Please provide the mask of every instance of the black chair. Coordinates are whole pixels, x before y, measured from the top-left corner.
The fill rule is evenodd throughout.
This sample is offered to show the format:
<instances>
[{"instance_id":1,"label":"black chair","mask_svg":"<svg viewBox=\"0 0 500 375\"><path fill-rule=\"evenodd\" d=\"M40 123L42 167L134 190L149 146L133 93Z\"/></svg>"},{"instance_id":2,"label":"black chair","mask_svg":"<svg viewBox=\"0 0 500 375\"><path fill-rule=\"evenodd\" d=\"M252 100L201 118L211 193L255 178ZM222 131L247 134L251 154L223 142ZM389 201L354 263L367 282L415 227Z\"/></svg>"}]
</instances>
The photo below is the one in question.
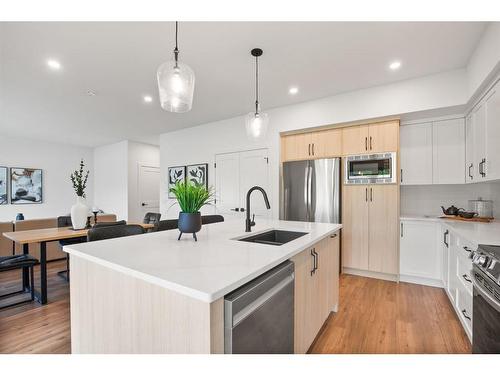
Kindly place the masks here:
<instances>
[{"instance_id":1,"label":"black chair","mask_svg":"<svg viewBox=\"0 0 500 375\"><path fill-rule=\"evenodd\" d=\"M150 224L154 225L154 228L150 231L157 231L158 229L158 225L160 221L161 215L161 213L157 213L147 212L143 220L143 223L146 224Z\"/></svg>"},{"instance_id":2,"label":"black chair","mask_svg":"<svg viewBox=\"0 0 500 375\"><path fill-rule=\"evenodd\" d=\"M93 228L99 228L115 226L126 225L126 221L124 220L119 220L121 221L109 222L98 222L95 224L94 224Z\"/></svg>"},{"instance_id":3,"label":"black chair","mask_svg":"<svg viewBox=\"0 0 500 375\"><path fill-rule=\"evenodd\" d=\"M79 237L77 238L73 238L60 240L59 243L61 247L68 245L79 244L87 241L85 237ZM71 216L68 215L64 216L59 216L57 219L57 224L58 228L65 227L72 227ZM66 261L67 265L65 270L57 272L58 275L64 279L69 282L69 254L66 253Z\"/></svg>"},{"instance_id":4,"label":"black chair","mask_svg":"<svg viewBox=\"0 0 500 375\"><path fill-rule=\"evenodd\" d=\"M87 241L89 242L102 240L121 237L143 234L146 232L143 227L139 225L117 225L115 226L110 226L106 227L94 228L90 229L87 234Z\"/></svg>"},{"instance_id":5,"label":"black chair","mask_svg":"<svg viewBox=\"0 0 500 375\"><path fill-rule=\"evenodd\" d=\"M11 307L24 303L30 302L34 300L34 266L40 262L35 258L28 254L21 254L23 255L1 256L0 259L0 272L3 272L18 269L24 271L27 267L29 270L28 275L29 273L30 293L30 299L17 302L7 305L1 306L0 309ZM15 295L21 294L26 292L24 289L19 291L13 292L0 296L0 299L11 297Z\"/></svg>"},{"instance_id":6,"label":"black chair","mask_svg":"<svg viewBox=\"0 0 500 375\"><path fill-rule=\"evenodd\" d=\"M224 222L224 217L221 215L205 215L201 217L202 222L203 226L205 224L209 224L221 222Z\"/></svg>"},{"instance_id":7,"label":"black chair","mask_svg":"<svg viewBox=\"0 0 500 375\"><path fill-rule=\"evenodd\" d=\"M178 229L178 219L171 219L167 220L160 220L158 224L158 228L157 231L162 231Z\"/></svg>"}]
</instances>

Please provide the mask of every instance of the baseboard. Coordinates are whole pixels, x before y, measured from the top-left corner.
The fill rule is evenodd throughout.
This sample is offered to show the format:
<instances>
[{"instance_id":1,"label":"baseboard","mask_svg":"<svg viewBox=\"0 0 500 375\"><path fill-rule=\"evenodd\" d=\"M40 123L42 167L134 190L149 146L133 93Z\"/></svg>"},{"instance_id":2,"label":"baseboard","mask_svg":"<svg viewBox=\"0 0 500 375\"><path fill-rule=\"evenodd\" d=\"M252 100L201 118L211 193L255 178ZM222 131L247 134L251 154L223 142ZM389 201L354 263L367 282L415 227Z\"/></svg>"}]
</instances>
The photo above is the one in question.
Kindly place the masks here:
<instances>
[{"instance_id":1,"label":"baseboard","mask_svg":"<svg viewBox=\"0 0 500 375\"><path fill-rule=\"evenodd\" d=\"M422 277L409 275L401 275L400 274L399 279L400 282L404 282L422 285L434 287L444 288L444 286L442 280L429 278Z\"/></svg>"},{"instance_id":2,"label":"baseboard","mask_svg":"<svg viewBox=\"0 0 500 375\"><path fill-rule=\"evenodd\" d=\"M391 281L397 282L399 278L398 279L398 275L383 273L364 270L355 269L353 268L343 267L343 273L359 276L366 277Z\"/></svg>"}]
</instances>

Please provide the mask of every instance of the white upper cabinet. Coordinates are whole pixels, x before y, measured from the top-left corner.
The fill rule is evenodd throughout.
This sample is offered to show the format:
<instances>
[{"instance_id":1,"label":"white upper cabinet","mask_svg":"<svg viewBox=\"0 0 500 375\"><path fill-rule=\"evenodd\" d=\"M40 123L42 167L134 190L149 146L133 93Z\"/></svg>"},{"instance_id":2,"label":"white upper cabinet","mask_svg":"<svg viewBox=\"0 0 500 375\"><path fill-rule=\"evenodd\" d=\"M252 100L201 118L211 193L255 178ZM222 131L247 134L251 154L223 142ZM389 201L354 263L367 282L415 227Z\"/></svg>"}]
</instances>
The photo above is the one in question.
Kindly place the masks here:
<instances>
[{"instance_id":1,"label":"white upper cabinet","mask_svg":"<svg viewBox=\"0 0 500 375\"><path fill-rule=\"evenodd\" d=\"M466 121L465 127L466 147L466 153L465 168L466 174L465 178L467 183L471 183L475 182L478 178L477 173L478 169L475 163L475 156L474 154L475 150L474 133L475 129L474 124L474 117L472 113L467 116Z\"/></svg>"},{"instance_id":2,"label":"white upper cabinet","mask_svg":"<svg viewBox=\"0 0 500 375\"><path fill-rule=\"evenodd\" d=\"M401 169L400 179L402 185L411 185L432 184L433 180L433 175L432 171L433 163L432 157L433 153L432 146L432 122L418 124L401 126L400 131Z\"/></svg>"},{"instance_id":3,"label":"white upper cabinet","mask_svg":"<svg viewBox=\"0 0 500 375\"><path fill-rule=\"evenodd\" d=\"M433 122L433 179L433 184L461 184L465 183L464 165L465 165L465 128L464 119L453 119Z\"/></svg>"},{"instance_id":4,"label":"white upper cabinet","mask_svg":"<svg viewBox=\"0 0 500 375\"><path fill-rule=\"evenodd\" d=\"M486 161L485 168L486 179L491 180L495 180L500 179L500 91L500 82L496 84L488 95L485 103L486 107L486 148L487 154L485 157Z\"/></svg>"},{"instance_id":5,"label":"white upper cabinet","mask_svg":"<svg viewBox=\"0 0 500 375\"><path fill-rule=\"evenodd\" d=\"M467 117L466 131L467 135L466 160L466 178L467 182L479 182L500 179L500 91L500 82L493 86L473 109Z\"/></svg>"}]
</instances>

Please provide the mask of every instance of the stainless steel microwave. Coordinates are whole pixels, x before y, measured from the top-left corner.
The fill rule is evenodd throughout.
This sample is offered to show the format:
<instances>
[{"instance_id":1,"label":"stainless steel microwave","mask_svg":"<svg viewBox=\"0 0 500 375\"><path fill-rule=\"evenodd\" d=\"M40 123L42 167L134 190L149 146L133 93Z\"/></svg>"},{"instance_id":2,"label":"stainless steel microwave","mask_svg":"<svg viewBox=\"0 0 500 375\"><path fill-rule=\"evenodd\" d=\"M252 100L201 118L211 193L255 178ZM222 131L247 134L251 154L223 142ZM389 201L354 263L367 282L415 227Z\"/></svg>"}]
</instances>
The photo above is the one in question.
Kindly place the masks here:
<instances>
[{"instance_id":1,"label":"stainless steel microwave","mask_svg":"<svg viewBox=\"0 0 500 375\"><path fill-rule=\"evenodd\" d=\"M381 184L396 183L396 152L391 152L389 153L380 153L374 154L356 155L345 157L345 184Z\"/></svg>"}]
</instances>

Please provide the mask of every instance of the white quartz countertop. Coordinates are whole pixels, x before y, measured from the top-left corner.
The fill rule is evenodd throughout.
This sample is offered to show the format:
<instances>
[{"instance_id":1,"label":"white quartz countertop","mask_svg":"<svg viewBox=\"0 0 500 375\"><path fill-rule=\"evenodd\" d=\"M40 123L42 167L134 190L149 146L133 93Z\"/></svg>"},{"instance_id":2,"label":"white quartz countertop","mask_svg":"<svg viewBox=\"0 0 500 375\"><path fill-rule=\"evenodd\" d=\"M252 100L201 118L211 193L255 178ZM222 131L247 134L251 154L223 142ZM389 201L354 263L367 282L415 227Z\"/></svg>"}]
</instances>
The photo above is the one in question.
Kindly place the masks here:
<instances>
[{"instance_id":1,"label":"white quartz countertop","mask_svg":"<svg viewBox=\"0 0 500 375\"><path fill-rule=\"evenodd\" d=\"M406 221L431 221L440 223L457 235L472 243L475 247L480 244L493 245L500 245L500 221L493 221L489 223L479 222L467 222L444 219L434 216L402 215L399 220Z\"/></svg>"},{"instance_id":2,"label":"white quartz countertop","mask_svg":"<svg viewBox=\"0 0 500 375\"><path fill-rule=\"evenodd\" d=\"M185 233L181 240L177 241L178 231L174 230L150 233L140 235L66 246L63 250L74 256L78 256L118 271L164 287L179 293L207 302L213 302L284 261L292 257L322 239L340 230L343 225L337 224L297 222L258 219L256 226L252 228L252 233L245 233L244 220L232 220L226 222L206 225L197 234L199 242L195 242L191 235ZM238 241L233 239L269 230L276 229L305 232L309 233L284 245L277 246Z\"/></svg>"}]
</instances>

